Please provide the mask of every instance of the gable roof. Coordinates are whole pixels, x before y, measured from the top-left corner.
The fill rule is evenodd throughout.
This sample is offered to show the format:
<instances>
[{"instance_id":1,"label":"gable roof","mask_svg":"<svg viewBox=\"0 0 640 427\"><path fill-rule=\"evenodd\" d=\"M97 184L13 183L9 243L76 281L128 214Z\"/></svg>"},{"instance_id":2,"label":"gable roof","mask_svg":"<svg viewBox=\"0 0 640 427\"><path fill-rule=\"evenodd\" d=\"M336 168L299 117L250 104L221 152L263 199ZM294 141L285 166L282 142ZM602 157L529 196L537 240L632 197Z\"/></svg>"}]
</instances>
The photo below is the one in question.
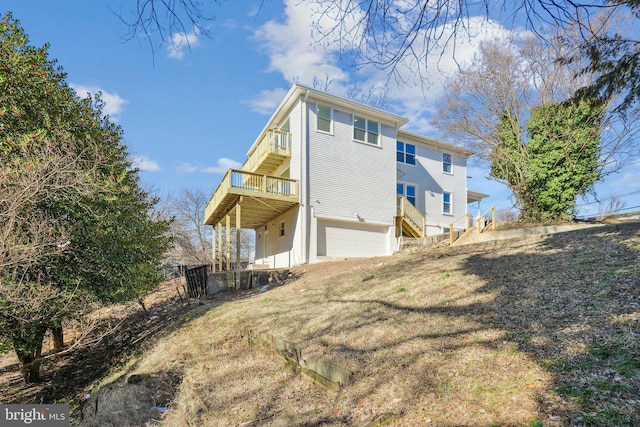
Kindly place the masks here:
<instances>
[{"instance_id":1,"label":"gable roof","mask_svg":"<svg viewBox=\"0 0 640 427\"><path fill-rule=\"evenodd\" d=\"M447 151L456 153L468 156L475 154L473 151L463 147L433 138L401 129L398 129L398 139L402 139L406 137L426 145Z\"/></svg>"},{"instance_id":2,"label":"gable roof","mask_svg":"<svg viewBox=\"0 0 640 427\"><path fill-rule=\"evenodd\" d=\"M398 138L402 138L402 135L409 137L426 145L468 156L472 156L474 152L465 148L419 134L400 129L400 127L409 122L407 118L358 102L324 92L299 84L294 84L287 93L247 152L248 156L253 149L262 139L268 130L279 125L286 117L291 109L300 98L306 99L310 97L321 103L325 103L333 107L343 108L348 111L361 114L377 120L395 125L398 130Z\"/></svg>"},{"instance_id":3,"label":"gable roof","mask_svg":"<svg viewBox=\"0 0 640 427\"><path fill-rule=\"evenodd\" d=\"M294 84L285 96L270 118L267 123L250 148L247 153L250 153L253 148L263 137L268 130L280 124L285 118L295 103L301 98L312 98L322 103L323 102L333 107L343 108L348 111L358 113L377 120L395 125L397 129L408 122L406 118L374 107L324 92L305 86L298 84Z\"/></svg>"}]
</instances>

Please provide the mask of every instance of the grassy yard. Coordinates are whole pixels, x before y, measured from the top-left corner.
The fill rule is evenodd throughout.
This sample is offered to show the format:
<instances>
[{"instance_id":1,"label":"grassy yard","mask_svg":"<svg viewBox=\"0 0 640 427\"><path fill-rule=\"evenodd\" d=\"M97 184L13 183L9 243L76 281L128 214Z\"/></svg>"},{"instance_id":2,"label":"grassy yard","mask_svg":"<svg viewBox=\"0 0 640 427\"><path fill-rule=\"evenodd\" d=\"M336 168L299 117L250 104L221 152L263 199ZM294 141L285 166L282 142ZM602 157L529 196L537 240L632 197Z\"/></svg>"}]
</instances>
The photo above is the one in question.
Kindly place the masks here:
<instances>
[{"instance_id":1,"label":"grassy yard","mask_svg":"<svg viewBox=\"0 0 640 427\"><path fill-rule=\"evenodd\" d=\"M187 314L181 327L164 337L122 374L135 374L153 388L172 395L161 424L165 426L280 426L363 425L376 420L394 425L481 426L640 425L640 223L592 228L578 231L467 246L425 248L387 258L334 262L297 268L286 285L244 294L224 302L211 301ZM287 368L282 361L249 346L240 331L246 326L273 334L353 372L352 382L338 392L329 392ZM127 411L116 411L120 402L133 402L132 387L140 387L117 378L94 394L112 405L94 417L86 409L83 425L120 425L133 421Z\"/></svg>"}]
</instances>

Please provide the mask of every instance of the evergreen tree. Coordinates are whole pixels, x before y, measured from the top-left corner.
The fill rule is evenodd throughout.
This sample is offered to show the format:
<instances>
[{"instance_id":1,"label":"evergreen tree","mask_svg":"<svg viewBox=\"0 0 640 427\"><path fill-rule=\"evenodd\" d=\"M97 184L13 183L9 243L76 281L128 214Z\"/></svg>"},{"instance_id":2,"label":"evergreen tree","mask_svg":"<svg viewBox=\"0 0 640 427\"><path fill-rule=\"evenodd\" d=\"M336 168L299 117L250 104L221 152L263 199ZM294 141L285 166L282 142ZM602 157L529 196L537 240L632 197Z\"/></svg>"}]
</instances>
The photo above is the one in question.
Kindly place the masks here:
<instances>
[{"instance_id":1,"label":"evergreen tree","mask_svg":"<svg viewBox=\"0 0 640 427\"><path fill-rule=\"evenodd\" d=\"M116 302L139 298L160 282L159 265L169 243L167 222L152 218L151 211L156 201L140 187L138 175L127 158L127 152L122 140L122 130L102 114L103 104L99 97L80 99L65 82L66 76L56 62L48 58L48 45L38 48L29 45L27 35L9 13L0 22L0 232L3 240L0 246L0 349L13 348L21 362L25 382L38 381L42 339L48 327L59 331L63 320L84 315L92 303Z\"/></svg>"}]
</instances>

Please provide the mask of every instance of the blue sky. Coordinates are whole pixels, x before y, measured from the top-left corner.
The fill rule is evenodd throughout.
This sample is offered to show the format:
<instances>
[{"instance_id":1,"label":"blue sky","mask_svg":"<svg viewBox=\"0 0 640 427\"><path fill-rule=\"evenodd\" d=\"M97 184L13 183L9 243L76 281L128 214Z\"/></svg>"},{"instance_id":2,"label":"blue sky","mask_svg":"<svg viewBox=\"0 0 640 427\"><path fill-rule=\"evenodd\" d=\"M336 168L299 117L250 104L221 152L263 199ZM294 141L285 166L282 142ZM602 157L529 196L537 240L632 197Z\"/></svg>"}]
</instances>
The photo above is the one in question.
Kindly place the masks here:
<instances>
[{"instance_id":1,"label":"blue sky","mask_svg":"<svg viewBox=\"0 0 640 427\"><path fill-rule=\"evenodd\" d=\"M57 59L68 75L67 80L80 94L101 91L111 118L123 128L126 143L141 172L143 183L161 195L187 188L199 188L211 194L226 170L241 165L248 149L292 83L296 82L312 86L315 79L332 81L328 91L344 97L350 85L357 82L359 87L374 89L387 83L383 73L373 68L353 69L345 65L334 45L324 48L313 43L311 32L311 14L306 3L297 0L229 1L208 8L217 18L206 26L212 37L205 37L195 29L173 36L172 41L153 53L143 36L125 42L128 29L114 12L131 17L136 0L28 0L3 0L0 12L12 11L30 37L31 45L50 43L50 58ZM390 85L389 90L393 112L409 118L408 130L438 137L438 132L428 123L436 102L441 97L446 73L455 71L455 64L445 52L439 67L445 74L431 73L429 90L423 91L416 87ZM637 159L625 169L598 186L599 197L620 194L627 207L640 206L640 163ZM500 207L511 205L507 188L486 179L486 169L471 166L469 188L492 195L482 203L483 209L495 203ZM493 21L491 26L479 18L471 22L477 36L458 45L456 54L459 61L470 58L478 41L507 34L510 30ZM580 201L583 213L597 212L599 204Z\"/></svg>"}]
</instances>

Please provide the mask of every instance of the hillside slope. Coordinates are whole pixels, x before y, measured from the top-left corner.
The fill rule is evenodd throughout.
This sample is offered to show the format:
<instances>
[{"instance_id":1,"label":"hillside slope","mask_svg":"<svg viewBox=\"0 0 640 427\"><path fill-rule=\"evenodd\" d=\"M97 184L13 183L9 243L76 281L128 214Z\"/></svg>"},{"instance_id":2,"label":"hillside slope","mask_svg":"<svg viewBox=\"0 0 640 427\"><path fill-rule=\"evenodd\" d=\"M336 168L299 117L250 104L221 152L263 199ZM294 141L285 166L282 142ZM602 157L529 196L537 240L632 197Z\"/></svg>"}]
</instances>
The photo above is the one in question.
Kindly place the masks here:
<instances>
[{"instance_id":1,"label":"hillside slope","mask_svg":"<svg viewBox=\"0 0 640 427\"><path fill-rule=\"evenodd\" d=\"M639 425L640 417L640 223L634 223L453 248L432 247L385 258L337 262L302 267L294 270L295 279L282 286L250 293L224 303L213 301L189 313L189 320L182 327L159 341L141 360L132 372L157 388L168 387L160 379L170 378L175 390L162 424L167 426L360 425L383 419L397 425L481 426L486 425ZM352 381L339 392L329 392L287 368L283 361L250 347L240 332L245 326L272 334L352 371ZM124 425L113 410L105 416L85 413L83 425ZM95 394L107 398L110 390L126 386L114 383Z\"/></svg>"}]
</instances>

